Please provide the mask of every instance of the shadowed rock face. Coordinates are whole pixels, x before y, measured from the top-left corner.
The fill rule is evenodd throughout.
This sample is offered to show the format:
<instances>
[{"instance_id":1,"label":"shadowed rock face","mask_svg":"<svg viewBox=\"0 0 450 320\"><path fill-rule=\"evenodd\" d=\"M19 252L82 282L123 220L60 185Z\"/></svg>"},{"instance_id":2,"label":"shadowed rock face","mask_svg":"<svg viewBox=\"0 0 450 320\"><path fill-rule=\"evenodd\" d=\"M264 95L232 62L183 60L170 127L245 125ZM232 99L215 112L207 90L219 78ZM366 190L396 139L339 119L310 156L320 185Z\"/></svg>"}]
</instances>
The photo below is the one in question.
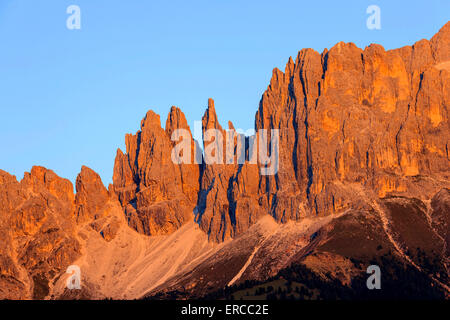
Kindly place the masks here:
<instances>
[{"instance_id":1,"label":"shadowed rock face","mask_svg":"<svg viewBox=\"0 0 450 320\"><path fill-rule=\"evenodd\" d=\"M203 138L209 129L216 129L222 132L223 144L221 160L222 164L208 164L204 160L201 173L201 189L199 196L197 211L197 220L202 230L208 233L209 239L220 242L235 236L246 230L261 217L264 213L268 213L265 206L260 205L264 202L263 192L258 194L259 166L250 163L238 164L238 154L244 149L248 160L248 141L245 146L238 144L238 136L234 137L228 136L229 143L228 147L233 152L232 164L227 164L227 147L226 143L227 133L220 125L216 114L213 100L209 99L207 109L202 119ZM203 141L205 150L217 141L213 141ZM229 121L228 130L234 130L233 124Z\"/></svg>"},{"instance_id":2,"label":"shadowed rock face","mask_svg":"<svg viewBox=\"0 0 450 320\"><path fill-rule=\"evenodd\" d=\"M244 232L262 215L269 214L281 223L312 215L328 215L358 206L358 197L349 186L355 184L362 186L368 192L373 192L381 198L390 195L413 196L428 199L443 187L448 187L449 169L449 130L450 73L445 66L450 63L449 50L450 23L447 23L430 41L422 40L413 45L386 52L382 46L373 44L363 50L350 43L339 43L321 54L311 49L300 50L295 61L290 58L284 72L274 68L271 81L261 100L255 119L255 129L280 129L279 171L275 176L260 176L259 165L241 164L172 165L170 157L171 152L170 133L177 128L188 128L184 116L179 109L171 108L166 124L166 133L160 126L159 117L149 111L141 129L135 136L126 135L127 155L118 150L114 173L114 187L122 204L130 218L130 224L142 233L151 234L171 232L190 219L194 207L195 219L212 240L219 242ZM214 102L211 98L202 120L203 135L209 128L218 129L226 136L215 111ZM179 197L187 197L190 201L185 210L172 210L179 207ZM203 141L204 148L217 142ZM223 162L227 161L223 147Z\"/></svg>"},{"instance_id":3,"label":"shadowed rock face","mask_svg":"<svg viewBox=\"0 0 450 320\"><path fill-rule=\"evenodd\" d=\"M231 149L235 154L233 163L227 164L225 141L208 138L208 129L218 129L227 138L227 131L221 126L211 98L202 120L203 142L195 141L181 109L172 106L163 129L158 115L150 110L142 121L140 131L125 136L126 152L117 149L112 185L106 190L98 174L83 166L76 180L76 195L71 182L42 167L35 167L20 181L0 169L0 298L75 298L81 296L65 289L65 271L70 264L79 263L87 271L81 298L123 297L138 298L152 290L151 295L186 289L186 297L201 297L214 289L249 279L264 281L292 263L299 262L322 275L329 274L345 284L375 257L389 255L426 277L431 286L449 294L448 284L450 159L449 151L450 53L450 22L430 40L421 40L412 46L386 51L379 45L371 45L363 50L350 43L340 43L320 54L310 49L300 51L295 61L290 58L284 72L274 68L271 81L261 100L255 119L255 129L279 129L279 171L273 176L261 176L261 164L237 164L236 153L243 149L249 161L249 142L258 136L245 137L245 145L238 144L239 136L231 138ZM172 151L178 142L177 129L184 129L188 134L192 164L177 164L172 161ZM222 146L221 164L207 164L198 143L203 143L203 150ZM222 247L215 244L233 238ZM342 271L352 267L352 271L343 276ZM150 276L141 270L159 272ZM120 282L120 289L113 287L116 280ZM227 129L234 129L230 121Z\"/></svg>"}]
</instances>

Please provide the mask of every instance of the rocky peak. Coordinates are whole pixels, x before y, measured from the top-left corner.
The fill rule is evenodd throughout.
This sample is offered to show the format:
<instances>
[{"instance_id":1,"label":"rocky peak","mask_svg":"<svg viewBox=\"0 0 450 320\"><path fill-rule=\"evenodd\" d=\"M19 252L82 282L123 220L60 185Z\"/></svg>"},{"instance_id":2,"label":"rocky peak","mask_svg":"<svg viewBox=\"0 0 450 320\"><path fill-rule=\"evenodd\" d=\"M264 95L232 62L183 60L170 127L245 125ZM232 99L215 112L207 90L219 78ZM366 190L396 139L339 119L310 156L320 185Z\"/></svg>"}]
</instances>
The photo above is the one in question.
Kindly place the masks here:
<instances>
[{"instance_id":1,"label":"rocky peak","mask_svg":"<svg viewBox=\"0 0 450 320\"><path fill-rule=\"evenodd\" d=\"M195 164L189 165L177 165L172 161L171 154L175 143L171 139L171 133L178 128L189 129L184 115L177 107L172 107L168 115L165 131L160 125L160 116L149 110L141 123L141 130L134 135L128 134L126 138L127 153L123 154L121 150L117 150L113 180L113 187L128 217L131 226L140 232L150 235L171 233L186 222L193 219L192 211L195 206L195 196L198 191L199 166Z\"/></svg>"},{"instance_id":2,"label":"rocky peak","mask_svg":"<svg viewBox=\"0 0 450 320\"><path fill-rule=\"evenodd\" d=\"M447 139L443 137L448 134L448 113L443 106L448 104L448 73L442 73L446 62L449 24L430 40L422 40L412 46L386 51L381 45L373 44L362 50L352 43L341 42L320 54L312 49L302 49L294 60L289 58L283 72L275 67L269 85L263 95L255 119L255 129L280 129L279 171L273 176L260 176L257 165L204 164L187 179L190 172L185 165L174 166L176 175L170 179L183 182L182 192L190 188L189 198L197 204L195 211L196 220L213 241L221 241L246 229L263 212L270 214L278 221L298 220L307 215L329 215L349 208L357 204L349 184L357 184L382 197L391 194L409 194L415 187L412 178L421 174L442 176L448 168ZM154 154L144 156L149 135L138 133L139 139L127 135L127 154L117 153L115 170L120 171L121 179L115 179L115 187L127 188L129 196L118 196L132 201L134 189L138 191L149 182L142 182L149 173L148 164L159 157ZM185 117L178 108L172 107L166 122L166 135L155 134L163 145L175 128L188 128ZM226 134L219 122L213 100L209 99L202 121L203 137L208 129L219 129L225 139ZM159 118L150 112L146 118L152 119L152 132L160 132ZM437 186L423 182L427 197L436 191ZM197 201L195 194L194 179L200 181ZM210 139L203 141L205 148L218 141ZM224 163L226 146L224 141L223 156ZM159 162L166 161L163 156ZM228 128L234 128L230 122Z\"/></svg>"},{"instance_id":3,"label":"rocky peak","mask_svg":"<svg viewBox=\"0 0 450 320\"><path fill-rule=\"evenodd\" d=\"M161 129L161 125L160 116L153 111L149 110L141 122L141 132L149 131L154 130L159 131L157 130Z\"/></svg>"},{"instance_id":4,"label":"rocky peak","mask_svg":"<svg viewBox=\"0 0 450 320\"><path fill-rule=\"evenodd\" d=\"M431 46L433 50L434 59L436 63L449 62L450 60L450 22L447 22L439 31L437 34L432 37L431 41Z\"/></svg>"},{"instance_id":5,"label":"rocky peak","mask_svg":"<svg viewBox=\"0 0 450 320\"><path fill-rule=\"evenodd\" d=\"M192 203L196 203L199 189L199 181L202 158L202 151L197 141L193 140L192 134L184 114L178 107L172 107L167 117L165 130L169 139L172 139L172 133L177 129L182 129L187 130L189 137L188 145L190 145L190 159L189 163L182 163L176 166L179 171L180 175L182 191ZM181 143L181 139L187 137L178 137L180 140L176 141L172 141L172 148L179 143Z\"/></svg>"},{"instance_id":6,"label":"rocky peak","mask_svg":"<svg viewBox=\"0 0 450 320\"><path fill-rule=\"evenodd\" d=\"M74 199L73 187L72 183L68 180L60 177L53 172L53 171L40 166L33 166L30 173L25 173L21 184L27 187L34 192L37 193L43 188L44 188L54 196L61 199L65 201L72 202Z\"/></svg>"},{"instance_id":7,"label":"rocky peak","mask_svg":"<svg viewBox=\"0 0 450 320\"><path fill-rule=\"evenodd\" d=\"M194 141L185 117L180 109L172 106L163 129L159 115L150 110L142 120L140 131L125 136L126 152L117 149L114 167L113 184L108 192L97 173L83 165L76 181L76 196L71 182L43 167L35 166L20 181L0 169L0 299L50 298L57 283L63 288L66 267L75 262L84 262L96 287L127 274L124 288L136 292L128 280L135 275L141 280L152 270L156 285L180 281L179 292L189 287L204 294L212 288L221 288L241 277L238 281L271 276L295 260L318 267L321 273L351 257L371 261L373 252L380 257L388 255L403 259L402 266L416 263L415 271L428 273L430 284L440 286L448 280L450 172L449 140L450 70L450 22L430 40L421 40L410 46L390 51L374 43L363 50L350 43L339 43L321 54L311 49L300 50L295 61L290 57L283 72L275 67L270 83L262 96L255 118L255 129L279 130L279 170L273 175L261 176L258 163L226 163L226 146L224 141L222 163L175 163L170 156L179 141L171 141L172 133L178 128L188 130L192 155L200 150L197 143L220 146L218 140ZM224 139L228 136L218 121L213 99L209 99L202 121L203 137L208 129L218 129ZM125 223L143 235L166 235L174 232L194 219L204 234L191 226L172 237L163 237L156 241L121 227ZM434 271L419 250L416 256L412 249L419 247L430 250ZM241 235L240 239L215 247L201 239L220 242ZM356 240L364 245L363 251L341 244ZM240 147L247 152L254 137L245 137L246 145ZM97 270L99 260L115 267ZM237 137L233 137L231 150L238 151ZM108 292L116 296L120 290L112 285ZM347 271L354 264L348 261L342 265ZM241 262L248 269L239 273ZM166 268L167 260L176 264ZM227 128L235 129L230 120ZM339 214L339 218L324 217ZM282 224L292 220L299 223ZM173 245L176 250L166 250ZM203 250L208 250L207 260Z\"/></svg>"},{"instance_id":8,"label":"rocky peak","mask_svg":"<svg viewBox=\"0 0 450 320\"><path fill-rule=\"evenodd\" d=\"M102 210L109 199L109 195L108 192L104 186L99 175L91 169L83 165L81 171L77 177L76 182L76 195L75 199L76 211L76 218L78 223L88 221L99 218L102 214L101 210Z\"/></svg>"},{"instance_id":9,"label":"rocky peak","mask_svg":"<svg viewBox=\"0 0 450 320\"><path fill-rule=\"evenodd\" d=\"M12 175L7 172L0 169L0 185L5 184L11 182L17 182L17 181L16 177Z\"/></svg>"},{"instance_id":10,"label":"rocky peak","mask_svg":"<svg viewBox=\"0 0 450 320\"><path fill-rule=\"evenodd\" d=\"M80 246L74 235L74 200L73 187L71 182L58 176L54 172L43 167L34 166L29 173L25 173L20 183L12 176L0 171L0 236L1 240L0 251L1 276L0 283L0 295L4 298L30 298L41 299L45 297L49 290L48 279L52 279L55 275L65 271L66 267L80 255Z\"/></svg>"},{"instance_id":11,"label":"rocky peak","mask_svg":"<svg viewBox=\"0 0 450 320\"><path fill-rule=\"evenodd\" d=\"M173 131L177 129L185 129L189 131L190 133L190 129L187 123L187 121L183 112L178 108L174 106L172 106L169 113L166 121L165 130L169 138L171 138Z\"/></svg>"}]
</instances>

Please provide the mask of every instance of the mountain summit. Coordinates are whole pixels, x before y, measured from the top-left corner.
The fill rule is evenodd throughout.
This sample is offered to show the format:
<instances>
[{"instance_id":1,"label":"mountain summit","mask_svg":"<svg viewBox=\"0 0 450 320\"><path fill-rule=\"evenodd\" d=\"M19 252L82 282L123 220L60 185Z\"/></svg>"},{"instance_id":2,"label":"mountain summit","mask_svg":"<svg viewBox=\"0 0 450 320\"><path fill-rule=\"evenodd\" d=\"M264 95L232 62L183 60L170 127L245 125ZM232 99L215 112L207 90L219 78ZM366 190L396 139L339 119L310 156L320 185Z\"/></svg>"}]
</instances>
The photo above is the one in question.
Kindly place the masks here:
<instances>
[{"instance_id":1,"label":"mountain summit","mask_svg":"<svg viewBox=\"0 0 450 320\"><path fill-rule=\"evenodd\" d=\"M126 151L117 150L112 184L106 190L98 174L84 166L76 181L76 195L71 183L45 168L35 167L20 181L0 169L0 298L68 299L75 298L164 298L238 297L245 283L247 289L257 291L247 280L252 280L255 285L278 283L282 287L285 279L297 283L298 297L345 298L357 293L364 298L365 268L375 263L385 271L385 297L449 297L450 205L450 21L430 40L421 40L410 46L388 51L375 43L361 50L352 43L340 43L321 53L308 49L301 50L295 59L289 58L284 71L275 68L255 116L255 130L279 131L278 170L274 175L261 175L261 163L228 161L225 142L220 163L208 164L202 151L212 145L221 146L220 138L207 139L209 129L215 129L225 138L230 133L221 126L211 98L202 119L203 141L194 140L184 114L176 107L171 108L163 129L159 115L151 111L147 113L138 132L125 137ZM173 133L182 128L190 135L191 159L201 159L188 164L177 164L172 161ZM230 139L232 152L244 151L246 161L251 157L251 140L261 147L257 133L249 137L235 136ZM70 290L65 287L68 265L79 265L82 275L82 290ZM413 276L418 283L395 283L405 272ZM227 129L235 129L230 121ZM259 293L266 296L277 293Z\"/></svg>"}]
</instances>

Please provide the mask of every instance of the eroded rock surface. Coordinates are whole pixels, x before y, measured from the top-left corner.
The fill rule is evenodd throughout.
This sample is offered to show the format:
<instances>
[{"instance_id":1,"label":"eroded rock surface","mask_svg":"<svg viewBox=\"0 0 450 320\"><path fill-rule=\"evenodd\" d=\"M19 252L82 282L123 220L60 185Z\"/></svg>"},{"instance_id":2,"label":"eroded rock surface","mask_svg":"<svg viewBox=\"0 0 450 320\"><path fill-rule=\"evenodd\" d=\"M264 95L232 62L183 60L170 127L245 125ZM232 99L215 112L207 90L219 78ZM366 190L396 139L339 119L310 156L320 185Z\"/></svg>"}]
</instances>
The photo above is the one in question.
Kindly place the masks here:
<instances>
[{"instance_id":1,"label":"eroded rock surface","mask_svg":"<svg viewBox=\"0 0 450 320\"><path fill-rule=\"evenodd\" d=\"M226 139L234 128L230 121L227 130L221 125L215 110L214 101L210 99L202 120L203 141L195 141L183 113L176 106L170 109L164 129L158 115L149 110L138 133L125 135L126 151L117 150L112 184L107 191L97 173L84 166L76 180L76 194L71 182L42 167L33 167L20 181L0 169L0 298L16 299L71 298L137 298L147 295L202 297L215 289L249 280L263 281L294 263L301 263L321 277L332 278L347 287L362 270L362 264L375 260L386 263L386 256L422 275L430 294L437 288L448 296L450 157L449 153L450 55L450 22L430 40L421 40L411 46L387 51L381 46L373 44L363 50L350 43L339 43L321 54L311 49L301 50L295 60L290 58L283 72L274 68L271 81L260 102L255 118L255 129L279 130L279 168L275 175L262 175L262 162L250 163L250 142L259 140L257 135L244 138L243 145L239 135ZM85 275L82 292L69 291L65 286L67 267L72 264L80 265ZM187 133L191 164L173 162L173 150L179 144L178 128ZM208 163L202 150L216 149L213 153L220 163ZM211 128L219 131L224 140L209 137ZM244 151L246 163L236 163L240 149ZM232 161L227 157L227 147L234 153Z\"/></svg>"}]
</instances>

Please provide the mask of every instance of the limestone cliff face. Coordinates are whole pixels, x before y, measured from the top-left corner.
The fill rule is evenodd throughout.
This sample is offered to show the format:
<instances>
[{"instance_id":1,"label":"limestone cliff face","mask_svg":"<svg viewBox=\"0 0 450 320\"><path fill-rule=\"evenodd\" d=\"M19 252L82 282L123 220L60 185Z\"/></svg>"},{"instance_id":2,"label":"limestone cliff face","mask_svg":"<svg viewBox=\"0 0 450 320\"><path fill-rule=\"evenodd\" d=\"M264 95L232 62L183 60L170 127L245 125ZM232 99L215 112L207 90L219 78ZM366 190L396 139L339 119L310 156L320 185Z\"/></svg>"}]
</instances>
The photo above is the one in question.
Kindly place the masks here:
<instances>
[{"instance_id":1,"label":"limestone cliff face","mask_svg":"<svg viewBox=\"0 0 450 320\"><path fill-rule=\"evenodd\" d=\"M144 120L141 131L134 136L126 136L127 155L118 150L114 174L114 187L135 228L147 234L166 233L175 230L193 216L212 241L221 241L233 237L248 229L261 215L270 214L278 221L298 220L309 215L329 215L359 205L359 199L354 190L360 186L381 198L390 195L410 195L428 199L443 187L448 187L450 167L449 143L450 61L450 23L448 23L430 40L421 40L412 46L386 51L382 46L373 44L363 50L350 43L339 43L321 54L311 49L301 50L295 60L290 58L283 72L275 68L269 86L263 95L255 119L255 129L280 129L279 169L276 175L260 176L260 164L226 164L225 144L219 157L225 164L177 165L170 162L170 133L177 128L188 128L184 117L178 109L172 109L167 120L165 133L160 127L159 118L150 111ZM214 108L214 102L211 98L202 120L204 148L221 142L204 136L208 129L218 129L225 138L227 134L220 124ZM191 202L182 210L174 210L182 197L187 197ZM248 160L248 140L256 137L247 137L246 150ZM232 147L236 151L238 147L235 139Z\"/></svg>"},{"instance_id":2,"label":"limestone cliff face","mask_svg":"<svg viewBox=\"0 0 450 320\"><path fill-rule=\"evenodd\" d=\"M185 118L179 109L171 108L166 124L166 130L161 128L160 119L153 111L149 111L141 124L141 130L134 135L126 135L126 156L119 148L116 158L113 179L113 187L124 209L130 225L138 231L150 235L171 233L188 221L192 220L198 188L199 167L197 164L177 165L172 161L171 154L175 142L171 141L171 133L176 128L182 128L190 131Z\"/></svg>"},{"instance_id":3,"label":"limestone cliff face","mask_svg":"<svg viewBox=\"0 0 450 320\"><path fill-rule=\"evenodd\" d=\"M354 196L347 186L356 183L376 192L381 198L393 193L410 194L428 198L437 191L442 182L448 183L449 163L448 145L450 136L449 123L450 72L443 67L448 61L448 47L450 31L449 22L429 41L423 40L410 47L386 51L379 45L371 45L363 50L350 43L340 43L320 54L310 49L300 51L295 62L290 58L284 73L275 68L271 82L261 101L256 117L256 128L280 128L280 170L277 176L263 178L261 191L267 190L272 215L278 220L297 219L305 214L325 215L347 208L354 202Z\"/></svg>"},{"instance_id":4,"label":"limestone cliff face","mask_svg":"<svg viewBox=\"0 0 450 320\"><path fill-rule=\"evenodd\" d=\"M147 236L171 234L190 222L190 226L174 236L174 245L187 231L190 254L183 251L184 243L178 243L169 256L178 262L154 279L159 286L176 272L182 261L187 277L210 291L210 283L225 287L234 277L240 264L244 265L251 254L259 267L248 271L248 279L266 279L316 247L316 254L308 259L311 265L329 266L329 253L350 257L359 250L343 243L368 241L373 254L378 251L378 234L386 238L382 242L421 272L428 272L434 282L447 289L449 240L450 138L450 22L430 40L421 40L412 46L386 51L379 45L371 45L363 50L350 43L340 43L320 54L312 49L301 50L295 60L290 58L283 72L274 68L271 81L261 100L255 119L255 129L279 130L279 168L275 175L261 175L262 162L250 163L252 140L260 149L259 136L231 135L233 124L224 129L220 123L211 98L202 119L203 141L195 141L181 109L172 106L163 129L159 116L150 110L142 121L140 131L125 136L126 152L117 149L112 184L107 191L97 173L84 166L76 180L76 195L71 182L42 167L35 167L20 180L0 169L0 298L50 298L53 293L64 292L65 268L78 261L90 270L86 293L102 292L99 287L119 274L126 274L125 280L140 273L140 268L173 244L170 237L165 237L159 252L146 252L154 239ZM187 267L215 242L222 242L239 235L210 261L193 271ZM426 271L426 266L412 250L422 247L439 256L438 272ZM107 261L116 261L112 267L101 267L103 274L97 272L97 252ZM174 152L180 140L183 134L191 151L187 154ZM179 163L173 159L189 156L191 164ZM227 270L222 274L210 273L215 265ZM151 265L156 269L167 265L166 259ZM324 226L317 239L309 233ZM237 162L241 150L245 156L245 163ZM213 155L217 163L210 163L205 154ZM121 296L113 287L107 289L110 294ZM136 258L146 261L143 265L134 265ZM221 135L212 137L211 129L217 130ZM341 230L351 230L355 240ZM134 251L129 239L138 242ZM198 247L192 242L205 239ZM134 293L135 286L124 285ZM297 224L282 224L293 219ZM210 282L215 276L220 278L218 282ZM359 223L361 233L354 233ZM117 260L109 259L119 252Z\"/></svg>"},{"instance_id":5,"label":"limestone cliff face","mask_svg":"<svg viewBox=\"0 0 450 320\"><path fill-rule=\"evenodd\" d=\"M246 152L245 140L241 140L241 136L236 133L231 133L234 128L231 122L228 123L228 130L224 130L220 124L216 114L213 100L209 99L207 109L202 119L202 127L205 152L220 160L211 165L207 159L203 162L201 173L201 189L196 210L196 220L202 229L209 235L209 239L218 242L234 237L242 231L247 229L250 224L254 223L263 212L258 209L257 199L248 199L249 204L238 202L242 195L252 191L247 180L249 173L256 178L258 174L256 165L238 164L238 158L241 151ZM221 138L209 136L209 129L218 130L221 134ZM254 194L257 198L256 192L258 180L256 179L252 181ZM238 139L245 142L238 143ZM256 205L253 208L250 204ZM241 212L242 208L246 212Z\"/></svg>"},{"instance_id":6,"label":"limestone cliff face","mask_svg":"<svg viewBox=\"0 0 450 320\"><path fill-rule=\"evenodd\" d=\"M17 181L15 177L0 171L0 185L1 219L0 226L2 241L0 253L1 269L0 286L1 296L5 298L42 298L48 294L48 281L65 269L80 253L80 246L74 235L75 228L73 187L71 182L56 175L53 171L40 167L33 167L30 173L26 173L21 182Z\"/></svg>"},{"instance_id":7,"label":"limestone cliff face","mask_svg":"<svg viewBox=\"0 0 450 320\"><path fill-rule=\"evenodd\" d=\"M102 234L103 238L107 241L115 237L117 221L104 221L108 216L111 208L117 200L109 195L97 173L84 166L77 178L76 188L77 192L75 197L73 186L69 180L61 178L52 171L45 168L35 166L19 183L14 176L0 170L0 235L1 239L0 250L0 298L15 299L41 299L48 296L54 283L65 273L67 267L82 255L82 248L77 235L78 229L85 224L90 228Z\"/></svg>"},{"instance_id":8,"label":"limestone cliff face","mask_svg":"<svg viewBox=\"0 0 450 320\"><path fill-rule=\"evenodd\" d=\"M75 199L77 223L89 221L93 219L99 219L102 209L108 201L110 196L103 184L99 175L91 169L85 166L83 166L80 173L77 178L76 183L76 194Z\"/></svg>"},{"instance_id":9,"label":"limestone cliff face","mask_svg":"<svg viewBox=\"0 0 450 320\"><path fill-rule=\"evenodd\" d=\"M167 118L165 130L161 128L159 116L150 111L142 122L140 131L135 135L126 135L126 155L119 149L116 156L113 180L113 188L125 211L130 225L139 232L149 235L166 234L171 233L193 218L199 224L200 228L208 234L210 240L220 242L233 237L245 230L267 211L259 202L264 201L263 195L258 194L258 167L254 165L237 163L238 154L242 148L248 153L248 143L238 144L238 136L229 136L220 124L216 114L213 100L209 99L207 109L202 119L203 150L211 149L216 162L212 163L203 157L198 142L194 140L184 115L179 108L172 107ZM172 161L172 151L178 140L176 136L172 139L175 129L185 129L189 136L191 148L191 164L177 164ZM209 134L208 129L215 129L220 132L221 138ZM229 154L234 154L233 158L227 162L227 147L232 149ZM232 142L230 147L226 142L227 137ZM230 121L228 129L234 129Z\"/></svg>"},{"instance_id":10,"label":"limestone cliff face","mask_svg":"<svg viewBox=\"0 0 450 320\"><path fill-rule=\"evenodd\" d=\"M203 164L201 173L201 191L199 197L199 204L195 211L197 215L196 219L202 229L208 233L211 239L219 241L232 237L234 232L233 228L235 224L234 216L230 210L227 192L230 179L236 169L234 164L227 165L224 161L226 141L225 143L226 132L219 123L216 113L213 100L209 98L208 107L202 119L202 130L204 142L203 141L204 150L211 149L211 155L218 158L217 164ZM208 135L210 129L217 130L221 133L221 139L214 137Z\"/></svg>"},{"instance_id":11,"label":"limestone cliff face","mask_svg":"<svg viewBox=\"0 0 450 320\"><path fill-rule=\"evenodd\" d=\"M220 242L233 237L245 231L265 213L267 213L266 207L261 205L264 199L262 194L258 194L259 167L255 164L249 164L249 140L236 132L232 123L228 122L228 130L224 130L219 123L215 110L213 100L209 99L207 109L202 119L202 126L205 152L215 144L214 149L223 151L219 156L222 164L208 164L208 160L203 162L201 174L201 190L196 214L200 227L209 234L209 239ZM222 134L222 142L210 138L207 133L209 129L218 129ZM238 158L242 151L245 156L245 163L239 163ZM222 148L218 148L218 143L223 144Z\"/></svg>"}]
</instances>

